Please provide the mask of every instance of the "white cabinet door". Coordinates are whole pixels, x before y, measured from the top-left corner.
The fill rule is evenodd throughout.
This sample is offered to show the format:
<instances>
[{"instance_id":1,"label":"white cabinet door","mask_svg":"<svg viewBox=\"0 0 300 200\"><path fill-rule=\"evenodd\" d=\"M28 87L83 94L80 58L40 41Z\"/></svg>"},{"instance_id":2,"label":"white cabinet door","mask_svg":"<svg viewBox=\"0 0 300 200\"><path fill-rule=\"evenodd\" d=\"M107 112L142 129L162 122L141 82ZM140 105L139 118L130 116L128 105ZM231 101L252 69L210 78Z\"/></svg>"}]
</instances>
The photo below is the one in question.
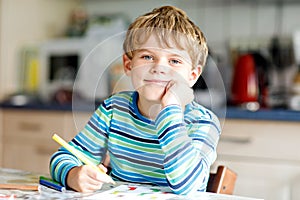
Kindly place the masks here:
<instances>
[{"instance_id":1,"label":"white cabinet door","mask_svg":"<svg viewBox=\"0 0 300 200\"><path fill-rule=\"evenodd\" d=\"M295 200L300 199L300 173L298 174L297 175L293 177L291 188L291 199Z\"/></svg>"},{"instance_id":2,"label":"white cabinet door","mask_svg":"<svg viewBox=\"0 0 300 200\"><path fill-rule=\"evenodd\" d=\"M76 117L74 117L75 113L69 112L43 111L10 109L4 109L2 115L2 119L0 121L0 127L3 125L0 131L0 137L2 128L3 130L3 134L0 143L1 152L0 159L3 151L2 167L20 169L28 171L37 172L48 173L49 169L49 160L51 156L59 147L59 146L56 142L52 140L52 135L55 133L59 135L63 138L68 141L75 136L80 128L81 130L92 114L90 113L82 112L76 113ZM3 143L1 148L1 142ZM1 112L0 117L1 118Z\"/></svg>"},{"instance_id":3,"label":"white cabinet door","mask_svg":"<svg viewBox=\"0 0 300 200\"><path fill-rule=\"evenodd\" d=\"M300 186L300 182L293 184L296 175L300 173L300 164L296 165L291 163L281 163L277 161L271 160L257 160L239 159L219 156L218 161L213 165L215 166L223 164L234 170L238 175L238 176L234 192L234 194L244 196L254 197L258 198L262 198L266 200L296 200L300 199L299 191L297 195L297 187Z\"/></svg>"},{"instance_id":4,"label":"white cabinet door","mask_svg":"<svg viewBox=\"0 0 300 200\"><path fill-rule=\"evenodd\" d=\"M48 173L49 169L49 160L51 156L60 146L51 139L54 132L64 136L64 119L65 114L62 112L48 112L42 111L20 110L7 110L3 110L3 167L12 168L36 172Z\"/></svg>"},{"instance_id":5,"label":"white cabinet door","mask_svg":"<svg viewBox=\"0 0 300 200\"><path fill-rule=\"evenodd\" d=\"M266 200L296 200L300 199L300 192L298 192L300 185L300 156L299 152L300 144L300 122L263 121L247 120L226 120L224 125L223 130L218 147L218 157L214 167L218 165L223 164L233 169L238 175L234 194L253 197L262 198Z\"/></svg>"}]
</instances>

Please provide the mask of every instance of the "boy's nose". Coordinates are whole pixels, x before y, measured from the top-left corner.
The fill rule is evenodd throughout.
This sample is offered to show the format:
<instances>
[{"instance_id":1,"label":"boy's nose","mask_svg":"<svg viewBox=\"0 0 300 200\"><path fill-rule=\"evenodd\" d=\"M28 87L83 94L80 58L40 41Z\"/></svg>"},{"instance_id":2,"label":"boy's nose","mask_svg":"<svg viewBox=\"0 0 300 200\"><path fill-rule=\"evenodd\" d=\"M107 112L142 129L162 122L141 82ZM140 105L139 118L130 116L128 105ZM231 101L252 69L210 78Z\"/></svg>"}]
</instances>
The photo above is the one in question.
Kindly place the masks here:
<instances>
[{"instance_id":1,"label":"boy's nose","mask_svg":"<svg viewBox=\"0 0 300 200\"><path fill-rule=\"evenodd\" d=\"M169 67L168 67L166 62L164 61L158 61L154 63L153 64L151 67L150 72L153 73L167 73Z\"/></svg>"}]
</instances>

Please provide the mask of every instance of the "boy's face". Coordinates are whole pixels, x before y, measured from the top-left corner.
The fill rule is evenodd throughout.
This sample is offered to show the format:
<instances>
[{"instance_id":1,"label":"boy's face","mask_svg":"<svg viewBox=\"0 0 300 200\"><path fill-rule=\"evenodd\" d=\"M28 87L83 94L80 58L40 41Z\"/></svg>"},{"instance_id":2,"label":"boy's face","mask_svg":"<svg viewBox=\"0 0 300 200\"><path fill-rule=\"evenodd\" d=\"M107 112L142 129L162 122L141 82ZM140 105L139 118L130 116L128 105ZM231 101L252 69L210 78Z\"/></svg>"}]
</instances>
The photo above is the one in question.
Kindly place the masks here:
<instances>
[{"instance_id":1,"label":"boy's face","mask_svg":"<svg viewBox=\"0 0 300 200\"><path fill-rule=\"evenodd\" d=\"M187 84L190 88L194 85L198 78L201 73L201 67L199 66L192 67L191 63L191 59L187 51L177 49L174 44L174 48L162 48L153 35L138 49L136 49L131 60L125 55L123 56L124 66L125 73L130 76L134 88L144 97L148 100L151 101L159 102L166 89L166 87L170 81L174 81L178 84Z\"/></svg>"}]
</instances>

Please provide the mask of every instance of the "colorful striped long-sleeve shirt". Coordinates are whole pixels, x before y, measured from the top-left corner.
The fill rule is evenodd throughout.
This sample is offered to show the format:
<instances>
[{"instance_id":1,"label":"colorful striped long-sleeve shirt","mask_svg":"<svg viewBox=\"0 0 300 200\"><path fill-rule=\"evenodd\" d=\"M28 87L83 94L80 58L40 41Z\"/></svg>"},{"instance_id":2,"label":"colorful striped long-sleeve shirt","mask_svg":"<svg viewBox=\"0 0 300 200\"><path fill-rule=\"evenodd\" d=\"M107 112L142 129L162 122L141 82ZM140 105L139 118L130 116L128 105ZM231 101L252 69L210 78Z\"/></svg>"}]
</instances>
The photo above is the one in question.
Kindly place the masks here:
<instances>
[{"instance_id":1,"label":"colorful striped long-sleeve shirt","mask_svg":"<svg viewBox=\"0 0 300 200\"><path fill-rule=\"evenodd\" d=\"M82 131L77 134L69 143L83 151L96 164L100 164L107 153L110 155L111 175L115 180L152 184L163 186L168 186L175 194L187 194L197 191L205 191L209 175L211 164L216 160L216 148L220 134L220 126L219 121L213 113L195 102L188 104L183 114L181 107L174 105L167 106L162 110L154 121L147 118L140 114L137 106L138 92L122 92L112 96L104 101L94 113ZM66 186L66 176L69 170L75 166L82 165L80 161L69 153L64 148L60 148L51 158L50 165L50 172L52 177Z\"/></svg>"}]
</instances>

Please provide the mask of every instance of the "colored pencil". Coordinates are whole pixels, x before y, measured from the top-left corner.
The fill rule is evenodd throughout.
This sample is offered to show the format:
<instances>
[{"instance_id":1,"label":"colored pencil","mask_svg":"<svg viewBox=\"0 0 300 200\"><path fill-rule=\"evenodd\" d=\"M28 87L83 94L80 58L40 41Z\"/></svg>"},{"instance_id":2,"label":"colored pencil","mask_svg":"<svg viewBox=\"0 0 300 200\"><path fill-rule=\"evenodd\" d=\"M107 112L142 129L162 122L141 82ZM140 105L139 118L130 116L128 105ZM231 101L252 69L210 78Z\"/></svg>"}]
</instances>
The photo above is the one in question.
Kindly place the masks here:
<instances>
[{"instance_id":1,"label":"colored pencil","mask_svg":"<svg viewBox=\"0 0 300 200\"><path fill-rule=\"evenodd\" d=\"M100 172L105 175L106 179L106 181L110 183L115 184L115 183L112 178L105 173L102 169L97 166L88 158L81 152L70 145L66 142L60 137L56 134L54 134L52 138L54 140L69 151L69 152L75 156L80 160L87 165L91 166L92 167L96 170Z\"/></svg>"},{"instance_id":2,"label":"colored pencil","mask_svg":"<svg viewBox=\"0 0 300 200\"><path fill-rule=\"evenodd\" d=\"M48 178L41 176L40 175L39 183L42 185L58 191L62 192L66 191L66 188L59 183L49 178Z\"/></svg>"}]
</instances>

